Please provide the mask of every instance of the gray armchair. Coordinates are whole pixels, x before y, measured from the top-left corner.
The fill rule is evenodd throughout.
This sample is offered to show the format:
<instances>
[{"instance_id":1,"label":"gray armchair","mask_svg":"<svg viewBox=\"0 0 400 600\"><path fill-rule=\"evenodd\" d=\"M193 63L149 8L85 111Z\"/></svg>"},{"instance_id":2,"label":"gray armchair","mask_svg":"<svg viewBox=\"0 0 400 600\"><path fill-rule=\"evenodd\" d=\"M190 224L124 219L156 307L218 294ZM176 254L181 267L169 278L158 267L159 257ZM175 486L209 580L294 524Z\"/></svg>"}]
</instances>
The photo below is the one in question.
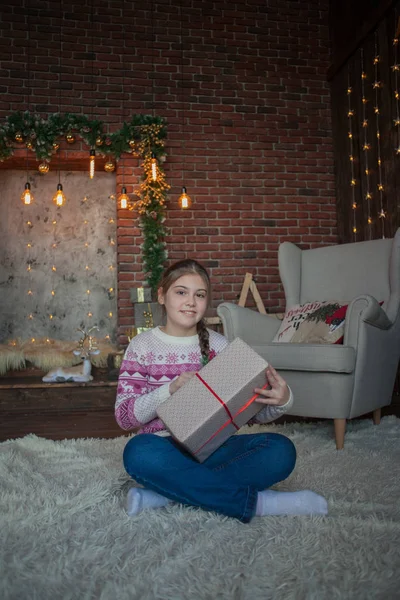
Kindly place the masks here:
<instances>
[{"instance_id":1,"label":"gray armchair","mask_svg":"<svg viewBox=\"0 0 400 600\"><path fill-rule=\"evenodd\" d=\"M286 297L286 310L297 304L326 300L349 303L345 319L343 344L316 344L271 342L281 325L277 318L229 303L223 303L216 309L222 321L225 334L230 341L239 336L278 369L294 391L295 403L289 414L300 416L334 420L336 444L338 449L343 448L347 420L372 412L375 425L380 422L381 408L390 404L400 357L400 228L393 239L383 239L303 250L288 242L282 243L279 249L279 270Z\"/></svg>"}]
</instances>

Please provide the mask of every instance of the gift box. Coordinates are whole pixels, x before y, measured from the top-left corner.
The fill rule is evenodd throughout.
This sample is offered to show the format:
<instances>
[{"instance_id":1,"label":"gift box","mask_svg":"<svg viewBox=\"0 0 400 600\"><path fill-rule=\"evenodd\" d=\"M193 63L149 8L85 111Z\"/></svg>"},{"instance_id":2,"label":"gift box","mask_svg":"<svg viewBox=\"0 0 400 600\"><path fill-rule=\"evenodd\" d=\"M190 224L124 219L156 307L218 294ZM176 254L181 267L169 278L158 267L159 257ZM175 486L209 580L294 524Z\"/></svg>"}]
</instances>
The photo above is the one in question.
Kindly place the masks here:
<instances>
[{"instance_id":1,"label":"gift box","mask_svg":"<svg viewBox=\"0 0 400 600\"><path fill-rule=\"evenodd\" d=\"M152 302L152 289L149 287L139 287L137 288L131 288L130 291L130 296L132 303Z\"/></svg>"},{"instance_id":2,"label":"gift box","mask_svg":"<svg viewBox=\"0 0 400 600\"><path fill-rule=\"evenodd\" d=\"M173 437L193 456L201 463L207 458L234 433L235 433L265 406L255 401L258 396L254 392L255 387L266 388L268 384L265 373L268 363L240 338L237 338L204 367L191 379L158 407L157 413Z\"/></svg>"}]
</instances>

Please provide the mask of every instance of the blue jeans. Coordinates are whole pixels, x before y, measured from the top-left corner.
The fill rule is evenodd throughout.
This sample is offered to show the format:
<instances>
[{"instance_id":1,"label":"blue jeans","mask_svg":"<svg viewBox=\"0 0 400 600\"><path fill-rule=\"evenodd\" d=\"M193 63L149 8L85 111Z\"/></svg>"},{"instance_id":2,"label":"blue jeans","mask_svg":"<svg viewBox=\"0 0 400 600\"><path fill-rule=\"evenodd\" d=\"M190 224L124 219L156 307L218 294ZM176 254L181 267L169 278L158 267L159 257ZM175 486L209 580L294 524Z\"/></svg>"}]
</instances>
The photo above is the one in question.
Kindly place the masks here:
<instances>
[{"instance_id":1,"label":"blue jeans","mask_svg":"<svg viewBox=\"0 0 400 600\"><path fill-rule=\"evenodd\" d=\"M296 460L296 451L292 442L283 435L272 433L233 435L208 458L202 463L196 461L170 437L163 437L152 434L140 434L132 438L125 447L123 457L124 466L128 474L138 483L176 502L199 507L236 518L245 523L250 521L254 515L257 501L257 493L288 477L294 467Z\"/></svg>"}]
</instances>

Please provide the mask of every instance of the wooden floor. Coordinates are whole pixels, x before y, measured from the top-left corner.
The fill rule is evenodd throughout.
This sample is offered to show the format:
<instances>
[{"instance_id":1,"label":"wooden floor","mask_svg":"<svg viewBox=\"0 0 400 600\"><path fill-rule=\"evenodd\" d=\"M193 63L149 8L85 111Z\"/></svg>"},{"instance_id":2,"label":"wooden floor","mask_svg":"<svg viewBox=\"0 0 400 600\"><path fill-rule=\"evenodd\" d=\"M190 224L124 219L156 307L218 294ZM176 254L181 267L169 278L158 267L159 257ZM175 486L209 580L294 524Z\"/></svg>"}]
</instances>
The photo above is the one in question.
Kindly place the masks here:
<instances>
[{"instance_id":1,"label":"wooden floor","mask_svg":"<svg viewBox=\"0 0 400 600\"><path fill-rule=\"evenodd\" d=\"M117 381L105 371L94 370L94 381L89 383L60 383L46 384L41 381L43 373L36 370L23 374L19 373L7 373L7 376L0 377L0 441L24 436L31 433L54 440L91 437L102 438L110 438L127 434L117 426L114 416L114 409ZM382 410L382 415L394 414L400 418L400 396L394 396L392 404ZM286 415L275 423L318 420Z\"/></svg>"}]
</instances>

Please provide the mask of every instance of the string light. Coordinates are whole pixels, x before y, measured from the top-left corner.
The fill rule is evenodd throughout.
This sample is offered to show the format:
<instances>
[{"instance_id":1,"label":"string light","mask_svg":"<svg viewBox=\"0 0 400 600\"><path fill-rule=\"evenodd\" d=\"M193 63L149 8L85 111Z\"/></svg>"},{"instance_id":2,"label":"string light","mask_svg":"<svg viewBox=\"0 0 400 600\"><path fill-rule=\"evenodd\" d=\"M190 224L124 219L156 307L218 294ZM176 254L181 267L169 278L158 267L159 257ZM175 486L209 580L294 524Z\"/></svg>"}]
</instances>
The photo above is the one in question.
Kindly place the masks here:
<instances>
[{"instance_id":1,"label":"string light","mask_svg":"<svg viewBox=\"0 0 400 600\"><path fill-rule=\"evenodd\" d=\"M27 38L27 62L28 84L28 113L30 113L31 86L30 79L31 70L30 65L30 58L31 54L30 47L30 21L29 10L28 12L27 23L28 27ZM24 205L30 205L34 202L34 198L31 192L31 187L28 181L28 155L29 147L27 143L26 150L26 180L25 187L24 191L21 196L21 200ZM16 141L20 143L23 142L23 137L18 132L16 135Z\"/></svg>"},{"instance_id":2,"label":"string light","mask_svg":"<svg viewBox=\"0 0 400 600\"><path fill-rule=\"evenodd\" d=\"M375 68L374 69L375 82L373 88L375 91L375 106L379 110L375 111L376 117L376 126L377 148L378 179L377 188L378 188L380 205L379 216L382 226L382 238L385 238L385 220L386 214L383 208L383 201L384 191L382 167L381 155L380 132L379 105L379 91L381 87L379 80L379 66L380 58L378 52L378 42L377 31L375 31L375 56L373 62Z\"/></svg>"},{"instance_id":3,"label":"string light","mask_svg":"<svg viewBox=\"0 0 400 600\"><path fill-rule=\"evenodd\" d=\"M400 95L399 97L398 87L399 81L398 76L399 72L398 55L398 41L399 41L396 30L395 35L393 40L394 52L394 66L393 64L392 69L394 76L394 91L396 112L396 116L394 120L394 124L397 129L396 132L396 139L397 139L395 151L397 155L400 155L400 120L399 101Z\"/></svg>"},{"instance_id":4,"label":"string light","mask_svg":"<svg viewBox=\"0 0 400 600\"><path fill-rule=\"evenodd\" d=\"M29 314L28 318L33 320L33 303L32 305L33 299L33 279L32 266L33 262L32 251L32 244L29 240L26 245L27 251L27 271L28 275L27 294L30 299Z\"/></svg>"},{"instance_id":5,"label":"string light","mask_svg":"<svg viewBox=\"0 0 400 600\"><path fill-rule=\"evenodd\" d=\"M87 315L90 319L93 316L91 302L91 292L89 282L90 263L89 256L89 249L90 245L88 239L89 241L89 221L85 218L83 222L85 234L85 238L84 247L86 251L86 259L84 262L85 266L86 282L87 311ZM86 209L88 206L86 203Z\"/></svg>"},{"instance_id":6,"label":"string light","mask_svg":"<svg viewBox=\"0 0 400 600\"><path fill-rule=\"evenodd\" d=\"M185 125L186 124L185 115L184 79L184 47L183 38L182 15L182 0L180 0L179 8L180 30L181 58L181 64L180 68L181 72L181 89L182 133L182 158L181 156L182 164L182 183L184 180L184 169L186 150ZM181 196L179 196L178 203L181 209L189 209L192 203L190 196L187 193L186 187L183 184Z\"/></svg>"},{"instance_id":7,"label":"string light","mask_svg":"<svg viewBox=\"0 0 400 600\"><path fill-rule=\"evenodd\" d=\"M356 242L356 235L357 231L356 226L356 213L357 205L355 197L355 190L356 182L354 168L353 133L353 127L352 120L354 116L354 111L351 105L352 87L350 84L350 70L348 70L348 84L347 88L348 104L348 130L349 148L350 172L351 199L352 212L353 216L353 223L352 230L354 235L354 239Z\"/></svg>"},{"instance_id":8,"label":"string light","mask_svg":"<svg viewBox=\"0 0 400 600\"><path fill-rule=\"evenodd\" d=\"M369 157L368 153L371 148L371 145L368 140L368 129L367 106L367 101L362 104L362 123L364 136L363 145L365 169L365 185L366 193L365 197L367 202L367 221L370 226L373 220L370 218L371 210L371 202L372 196L370 188L370 180ZM364 69L364 56L363 49L361 46L361 66L362 70L361 81L361 89L362 97L365 98L365 83L367 79L367 75ZM372 239L372 234L371 227L369 227L369 239Z\"/></svg>"}]
</instances>

